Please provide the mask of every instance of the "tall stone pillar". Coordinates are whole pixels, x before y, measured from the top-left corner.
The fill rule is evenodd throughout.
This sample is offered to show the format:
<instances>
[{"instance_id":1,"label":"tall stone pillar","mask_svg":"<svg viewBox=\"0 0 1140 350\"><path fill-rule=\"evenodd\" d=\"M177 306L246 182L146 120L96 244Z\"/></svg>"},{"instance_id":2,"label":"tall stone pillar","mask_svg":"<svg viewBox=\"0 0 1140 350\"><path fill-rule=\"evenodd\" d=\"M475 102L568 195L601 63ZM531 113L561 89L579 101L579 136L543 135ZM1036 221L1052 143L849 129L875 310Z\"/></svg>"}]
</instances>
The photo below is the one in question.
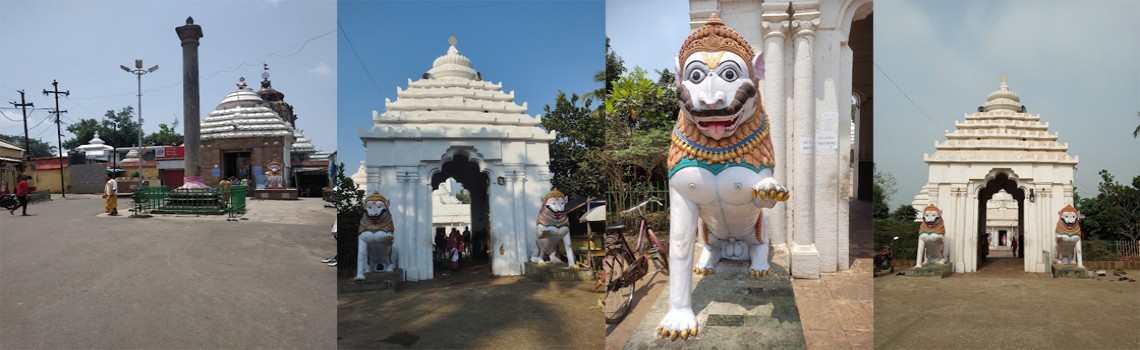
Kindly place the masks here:
<instances>
[{"instance_id":1,"label":"tall stone pillar","mask_svg":"<svg viewBox=\"0 0 1140 350\"><path fill-rule=\"evenodd\" d=\"M793 196L794 245L792 251L792 277L818 279L820 272L819 252L815 246L815 233L814 192L815 176L814 151L814 140L816 124L814 90L814 29L819 23L818 12L805 12L793 15L792 26L798 29L794 35L795 60L793 70L794 127L795 131L793 160L795 192Z\"/></svg>"},{"instance_id":2,"label":"tall stone pillar","mask_svg":"<svg viewBox=\"0 0 1140 350\"><path fill-rule=\"evenodd\" d=\"M200 100L198 54L199 39L204 36L201 27L193 23L192 17L188 17L185 25L176 28L176 32L181 41L183 66L183 95L185 158L184 164L185 177L196 177L201 176L200 163Z\"/></svg>"},{"instance_id":3,"label":"tall stone pillar","mask_svg":"<svg viewBox=\"0 0 1140 350\"><path fill-rule=\"evenodd\" d=\"M763 12L762 16L763 40L763 57L766 70L762 88L763 92L762 98L769 123L769 127L775 130L770 135L775 156L775 166L773 174L777 181L791 189L794 195L794 188L787 174L790 166L787 162L786 141L785 132L792 126L787 123L786 113L785 74L784 48L786 36L785 32L789 26L787 8L786 4L762 4ZM787 224L787 204L782 204L768 210L767 218L769 243L773 245L783 245L787 243L790 230Z\"/></svg>"}]
</instances>

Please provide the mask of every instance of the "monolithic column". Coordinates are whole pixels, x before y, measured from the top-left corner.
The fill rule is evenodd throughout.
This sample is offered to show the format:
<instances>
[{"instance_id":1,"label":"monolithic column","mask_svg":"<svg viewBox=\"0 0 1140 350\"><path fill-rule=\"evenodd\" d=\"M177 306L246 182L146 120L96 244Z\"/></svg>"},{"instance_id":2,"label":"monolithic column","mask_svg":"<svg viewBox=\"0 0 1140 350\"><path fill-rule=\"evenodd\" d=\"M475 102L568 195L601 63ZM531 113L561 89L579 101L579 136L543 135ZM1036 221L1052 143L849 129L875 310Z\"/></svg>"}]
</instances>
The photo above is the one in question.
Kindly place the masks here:
<instances>
[{"instance_id":1,"label":"monolithic column","mask_svg":"<svg viewBox=\"0 0 1140 350\"><path fill-rule=\"evenodd\" d=\"M814 162L815 144L814 140L816 124L814 90L814 29L819 24L818 11L793 15L792 27L796 30L794 36L795 60L793 70L793 83L795 150L793 157L795 191L793 195L794 246L792 250L792 276L799 278L819 278L820 267L819 254L815 246L815 235L814 190L817 180L815 176L816 171Z\"/></svg>"},{"instance_id":2,"label":"monolithic column","mask_svg":"<svg viewBox=\"0 0 1140 350\"><path fill-rule=\"evenodd\" d=\"M201 27L194 24L192 18L188 17L185 25L176 28L176 32L181 41L183 66L183 79L184 142L185 149L184 172L185 177L201 176L200 163L200 106L198 56L199 39L204 36Z\"/></svg>"},{"instance_id":3,"label":"monolithic column","mask_svg":"<svg viewBox=\"0 0 1140 350\"><path fill-rule=\"evenodd\" d=\"M789 25L786 4L762 4L764 12L762 16L763 40L763 55L765 70L762 99L769 123L770 135L775 156L773 174L776 179L795 194L794 186L787 175L790 165L787 161L786 142L785 134L792 126L786 122L786 109L784 56L785 32ZM786 244L789 233L787 222L787 201L770 209L767 217L769 244L780 245Z\"/></svg>"}]
</instances>

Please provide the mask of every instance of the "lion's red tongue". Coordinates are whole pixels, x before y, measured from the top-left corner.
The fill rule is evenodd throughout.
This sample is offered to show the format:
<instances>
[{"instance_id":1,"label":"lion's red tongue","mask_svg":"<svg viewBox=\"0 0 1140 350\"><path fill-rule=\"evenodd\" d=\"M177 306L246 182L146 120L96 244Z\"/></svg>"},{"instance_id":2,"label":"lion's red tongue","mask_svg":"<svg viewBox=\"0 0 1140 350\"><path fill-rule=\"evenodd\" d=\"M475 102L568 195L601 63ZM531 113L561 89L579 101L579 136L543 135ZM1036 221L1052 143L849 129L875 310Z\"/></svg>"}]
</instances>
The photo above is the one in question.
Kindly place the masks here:
<instances>
[{"instance_id":1,"label":"lion's red tongue","mask_svg":"<svg viewBox=\"0 0 1140 350\"><path fill-rule=\"evenodd\" d=\"M731 120L726 121L718 121L700 122L699 125L708 129L709 134L715 139L720 139L724 136L724 132L727 126L730 126Z\"/></svg>"}]
</instances>

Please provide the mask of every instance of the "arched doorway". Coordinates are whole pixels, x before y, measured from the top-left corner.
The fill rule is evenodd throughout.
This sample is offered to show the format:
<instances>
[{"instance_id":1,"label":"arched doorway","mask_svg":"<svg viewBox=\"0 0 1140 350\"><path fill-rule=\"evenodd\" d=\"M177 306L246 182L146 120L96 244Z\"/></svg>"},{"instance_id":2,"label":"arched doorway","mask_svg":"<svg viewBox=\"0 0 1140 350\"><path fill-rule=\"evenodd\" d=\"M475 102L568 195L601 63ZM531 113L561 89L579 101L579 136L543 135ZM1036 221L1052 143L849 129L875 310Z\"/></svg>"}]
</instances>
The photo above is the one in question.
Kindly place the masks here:
<instances>
[{"instance_id":1,"label":"arched doorway","mask_svg":"<svg viewBox=\"0 0 1140 350\"><path fill-rule=\"evenodd\" d=\"M1026 193L1023 188L1019 186L1018 182L1010 178L1008 174L1001 172L994 177L985 182L983 186L978 189L977 240L975 250L977 266L975 270L979 270L995 261L995 258L989 258L986 253L990 244L987 238L987 204L1000 190L1010 194L1017 203L1017 232L1024 232L1024 217ZM1022 235L1018 247L1017 260L1024 259L1024 251L1026 235ZM1017 264L1019 271L1022 264ZM991 239L998 239L996 236Z\"/></svg>"},{"instance_id":2,"label":"arched doorway","mask_svg":"<svg viewBox=\"0 0 1140 350\"><path fill-rule=\"evenodd\" d=\"M447 205L447 203L434 203L438 200L433 198L433 224L436 235L442 230L443 235L449 235L453 228L461 232L469 230L470 234L468 245L470 249L465 254L462 264L466 267L475 266L482 266L491 269L488 264L490 257L488 253L490 237L490 211L488 190L490 183L490 178L488 174L480 169L480 164L463 154L457 154L452 159L444 161L438 172L432 173L430 188L435 194L450 178L459 183L466 194L466 202L459 205ZM448 212L444 213L438 212L435 208L451 209L455 207L468 207L466 220L441 220L441 217L457 214ZM447 264L436 264L437 271ZM430 243L434 243L438 239L433 239ZM458 224L462 221L466 225Z\"/></svg>"}]
</instances>

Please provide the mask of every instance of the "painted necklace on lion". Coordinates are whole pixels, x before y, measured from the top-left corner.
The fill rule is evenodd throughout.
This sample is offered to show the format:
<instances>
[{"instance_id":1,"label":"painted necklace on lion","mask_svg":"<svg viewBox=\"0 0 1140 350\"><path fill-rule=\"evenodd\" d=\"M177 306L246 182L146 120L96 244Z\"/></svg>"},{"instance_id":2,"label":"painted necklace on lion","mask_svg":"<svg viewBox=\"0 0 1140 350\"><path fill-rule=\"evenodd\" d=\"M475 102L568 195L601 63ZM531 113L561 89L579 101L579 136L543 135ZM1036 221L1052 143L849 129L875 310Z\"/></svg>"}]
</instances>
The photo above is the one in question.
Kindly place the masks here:
<instances>
[{"instance_id":1,"label":"painted necklace on lion","mask_svg":"<svg viewBox=\"0 0 1140 350\"><path fill-rule=\"evenodd\" d=\"M544 206L540 211L537 221L539 224L544 226L563 227L568 226L569 224L568 216L563 213L554 213L549 210Z\"/></svg>"}]
</instances>

